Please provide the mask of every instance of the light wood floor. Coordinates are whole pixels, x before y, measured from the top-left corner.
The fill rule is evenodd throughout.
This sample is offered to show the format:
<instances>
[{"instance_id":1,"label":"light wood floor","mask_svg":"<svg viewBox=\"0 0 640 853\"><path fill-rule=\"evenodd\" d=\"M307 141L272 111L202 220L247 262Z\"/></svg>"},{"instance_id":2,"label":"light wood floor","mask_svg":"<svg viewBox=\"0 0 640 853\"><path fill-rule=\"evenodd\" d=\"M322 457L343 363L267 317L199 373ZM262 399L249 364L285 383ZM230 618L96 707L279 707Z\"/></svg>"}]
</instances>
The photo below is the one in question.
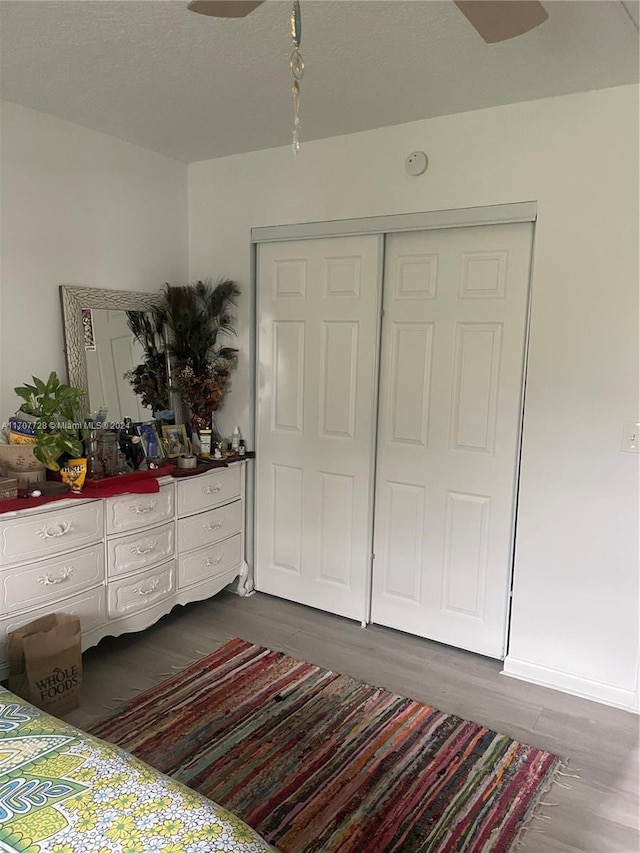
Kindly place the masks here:
<instances>
[{"instance_id":1,"label":"light wood floor","mask_svg":"<svg viewBox=\"0 0 640 853\"><path fill-rule=\"evenodd\" d=\"M243 599L226 592L208 601L178 608L147 631L114 639L109 637L84 655L83 705L66 718L84 729L108 714L108 708L146 688L236 636L288 653L327 668L339 671L482 724L570 760L570 765L580 772L580 780L564 779L572 788L554 787L547 800L558 805L546 807L551 823L534 822L544 833L528 831L526 853L631 853L640 852L638 716L499 675L501 663L377 626L362 629L357 623L262 594Z\"/></svg>"}]
</instances>

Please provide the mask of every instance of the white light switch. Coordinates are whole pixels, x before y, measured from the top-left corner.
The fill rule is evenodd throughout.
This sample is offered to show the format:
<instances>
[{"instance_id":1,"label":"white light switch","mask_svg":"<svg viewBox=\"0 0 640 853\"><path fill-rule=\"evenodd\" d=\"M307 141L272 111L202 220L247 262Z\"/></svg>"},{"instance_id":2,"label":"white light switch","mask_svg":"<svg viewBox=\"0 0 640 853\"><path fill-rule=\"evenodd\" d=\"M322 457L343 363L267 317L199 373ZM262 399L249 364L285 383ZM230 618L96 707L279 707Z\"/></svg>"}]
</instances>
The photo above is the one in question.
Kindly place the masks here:
<instances>
[{"instance_id":1,"label":"white light switch","mask_svg":"<svg viewBox=\"0 0 640 853\"><path fill-rule=\"evenodd\" d=\"M640 422L626 422L624 425L622 443L621 449L624 451L640 453Z\"/></svg>"}]
</instances>

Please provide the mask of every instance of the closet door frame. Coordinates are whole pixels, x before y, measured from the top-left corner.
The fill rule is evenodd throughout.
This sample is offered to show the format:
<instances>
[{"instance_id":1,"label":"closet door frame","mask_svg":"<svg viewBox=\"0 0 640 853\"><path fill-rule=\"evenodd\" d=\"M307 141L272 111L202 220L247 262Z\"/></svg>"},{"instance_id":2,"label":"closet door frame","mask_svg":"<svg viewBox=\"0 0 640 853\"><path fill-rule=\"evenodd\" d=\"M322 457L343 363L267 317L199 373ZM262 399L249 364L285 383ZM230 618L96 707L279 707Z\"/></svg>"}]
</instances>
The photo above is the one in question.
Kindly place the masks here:
<instances>
[{"instance_id":1,"label":"closet door frame","mask_svg":"<svg viewBox=\"0 0 640 853\"><path fill-rule=\"evenodd\" d=\"M504 204L356 218L271 226L255 227L251 229L250 278L250 382L253 392L251 398L253 429L257 452L258 424L258 316L259 304L257 258L259 244L279 242L372 234L384 236L391 233L512 223L537 222L537 201L524 201ZM535 243L535 226L531 250L530 283L527 308L522 388L520 404L520 431L513 494L514 522L512 534L511 575L513 576L515 529L517 522L517 510L528 350ZM255 543L257 519L255 513L255 487L256 465L251 465L247 485L246 551L252 567L255 563ZM362 625L364 627L371 622L371 608L372 580L370 571L366 586ZM374 493L376 480L375 453L377 442L377 420L374 426L374 442L372 453ZM378 344L375 355L379 389L380 329L378 323ZM505 627L505 647L507 647L511 615L509 611ZM370 500L373 512L375 494L371 494ZM370 544L373 556L373 537ZM251 580L249 592L254 588Z\"/></svg>"}]
</instances>

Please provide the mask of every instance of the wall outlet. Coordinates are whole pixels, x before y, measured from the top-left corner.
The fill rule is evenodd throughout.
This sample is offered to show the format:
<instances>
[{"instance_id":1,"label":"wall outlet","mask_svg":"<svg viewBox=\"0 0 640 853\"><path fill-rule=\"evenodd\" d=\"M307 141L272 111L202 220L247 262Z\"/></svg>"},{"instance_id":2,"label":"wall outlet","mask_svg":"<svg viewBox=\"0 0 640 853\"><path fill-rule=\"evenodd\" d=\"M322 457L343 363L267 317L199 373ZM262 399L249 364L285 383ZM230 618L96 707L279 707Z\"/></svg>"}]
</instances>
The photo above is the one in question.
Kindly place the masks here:
<instances>
[{"instance_id":1,"label":"wall outlet","mask_svg":"<svg viewBox=\"0 0 640 853\"><path fill-rule=\"evenodd\" d=\"M640 453L640 422L625 422L623 430L623 435L621 449L623 451Z\"/></svg>"}]
</instances>

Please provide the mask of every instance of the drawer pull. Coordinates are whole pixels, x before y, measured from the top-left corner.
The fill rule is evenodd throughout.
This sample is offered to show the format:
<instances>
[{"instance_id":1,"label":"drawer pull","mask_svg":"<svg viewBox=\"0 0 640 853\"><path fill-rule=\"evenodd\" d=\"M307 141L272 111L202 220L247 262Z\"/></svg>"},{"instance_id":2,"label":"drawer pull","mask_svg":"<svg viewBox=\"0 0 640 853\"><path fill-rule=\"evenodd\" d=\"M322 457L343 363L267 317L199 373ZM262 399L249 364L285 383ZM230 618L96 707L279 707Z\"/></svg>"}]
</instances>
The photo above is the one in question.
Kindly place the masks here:
<instances>
[{"instance_id":1,"label":"drawer pull","mask_svg":"<svg viewBox=\"0 0 640 853\"><path fill-rule=\"evenodd\" d=\"M203 494L209 495L214 494L221 491L222 486L219 482L214 486L206 486L202 487Z\"/></svg>"},{"instance_id":2,"label":"drawer pull","mask_svg":"<svg viewBox=\"0 0 640 853\"><path fill-rule=\"evenodd\" d=\"M37 531L37 535L44 539L50 539L64 536L73 529L73 524L70 522L62 522L62 523L43 528Z\"/></svg>"},{"instance_id":3,"label":"drawer pull","mask_svg":"<svg viewBox=\"0 0 640 853\"><path fill-rule=\"evenodd\" d=\"M64 568L58 577L53 577L48 573L38 578L37 581L44 586L58 584L65 582L70 578L74 571L74 567L70 566Z\"/></svg>"},{"instance_id":4,"label":"drawer pull","mask_svg":"<svg viewBox=\"0 0 640 853\"><path fill-rule=\"evenodd\" d=\"M130 547L130 552L136 556L140 556L148 554L152 552L156 549L157 544L157 540L149 540L147 544L141 544Z\"/></svg>"},{"instance_id":5,"label":"drawer pull","mask_svg":"<svg viewBox=\"0 0 640 853\"><path fill-rule=\"evenodd\" d=\"M222 560L224 556L224 552L221 552L217 558L213 560L210 558L206 558L202 560L202 564L209 567L215 565L219 564Z\"/></svg>"},{"instance_id":6,"label":"drawer pull","mask_svg":"<svg viewBox=\"0 0 640 853\"><path fill-rule=\"evenodd\" d=\"M145 504L140 503L130 507L130 512L137 514L143 514L151 512L155 509L157 505L157 501L151 501Z\"/></svg>"},{"instance_id":7,"label":"drawer pull","mask_svg":"<svg viewBox=\"0 0 640 853\"><path fill-rule=\"evenodd\" d=\"M141 585L133 589L133 593L140 597L146 596L154 593L159 583L159 579L154 577L146 587Z\"/></svg>"},{"instance_id":8,"label":"drawer pull","mask_svg":"<svg viewBox=\"0 0 640 853\"><path fill-rule=\"evenodd\" d=\"M205 524L204 529L209 531L214 532L220 529L224 524L225 518L221 517L220 521L213 524Z\"/></svg>"}]
</instances>

